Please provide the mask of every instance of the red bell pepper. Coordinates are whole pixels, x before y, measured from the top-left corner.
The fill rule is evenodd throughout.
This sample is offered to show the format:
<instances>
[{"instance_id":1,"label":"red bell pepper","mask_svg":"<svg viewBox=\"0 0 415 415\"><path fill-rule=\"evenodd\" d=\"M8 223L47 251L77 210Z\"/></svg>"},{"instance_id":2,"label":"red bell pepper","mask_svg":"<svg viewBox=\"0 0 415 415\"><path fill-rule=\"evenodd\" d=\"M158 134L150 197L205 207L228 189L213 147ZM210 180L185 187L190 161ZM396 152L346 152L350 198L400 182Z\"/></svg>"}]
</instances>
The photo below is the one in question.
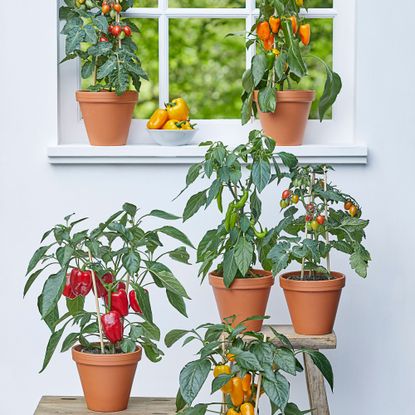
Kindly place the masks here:
<instances>
[{"instance_id":1,"label":"red bell pepper","mask_svg":"<svg viewBox=\"0 0 415 415\"><path fill-rule=\"evenodd\" d=\"M77 296L73 294L70 282L70 275L69 273L66 277L66 282L63 291L63 295L68 298L71 299L77 298L75 297Z\"/></svg>"},{"instance_id":2,"label":"red bell pepper","mask_svg":"<svg viewBox=\"0 0 415 415\"><path fill-rule=\"evenodd\" d=\"M126 284L124 282L120 281L117 285L117 290L123 289L126 290Z\"/></svg>"},{"instance_id":3,"label":"red bell pepper","mask_svg":"<svg viewBox=\"0 0 415 415\"><path fill-rule=\"evenodd\" d=\"M139 313L142 314L142 310L137 300L136 294L135 290L131 290L129 293L129 296L130 306L134 311Z\"/></svg>"},{"instance_id":4,"label":"red bell pepper","mask_svg":"<svg viewBox=\"0 0 415 415\"><path fill-rule=\"evenodd\" d=\"M124 329L121 314L114 310L101 316L101 321L104 333L108 340L112 343L116 343L123 339L123 333Z\"/></svg>"},{"instance_id":5,"label":"red bell pepper","mask_svg":"<svg viewBox=\"0 0 415 415\"><path fill-rule=\"evenodd\" d=\"M70 277L70 284L72 291L72 293L76 296L80 295L85 296L91 291L92 285L92 276L91 271L83 271L75 267L71 272Z\"/></svg>"},{"instance_id":6,"label":"red bell pepper","mask_svg":"<svg viewBox=\"0 0 415 415\"><path fill-rule=\"evenodd\" d=\"M105 273L101 278L101 280L97 277L96 279L97 293L99 298L103 298L104 297L108 294L107 290L101 281L102 280L105 284L110 284L114 282L115 278L111 273Z\"/></svg>"},{"instance_id":7,"label":"red bell pepper","mask_svg":"<svg viewBox=\"0 0 415 415\"><path fill-rule=\"evenodd\" d=\"M127 316L128 314L128 298L125 289L122 289L122 288L117 291L111 293L111 311L115 310L116 311L122 316ZM106 304L108 305L108 296L106 296L105 299Z\"/></svg>"}]
</instances>

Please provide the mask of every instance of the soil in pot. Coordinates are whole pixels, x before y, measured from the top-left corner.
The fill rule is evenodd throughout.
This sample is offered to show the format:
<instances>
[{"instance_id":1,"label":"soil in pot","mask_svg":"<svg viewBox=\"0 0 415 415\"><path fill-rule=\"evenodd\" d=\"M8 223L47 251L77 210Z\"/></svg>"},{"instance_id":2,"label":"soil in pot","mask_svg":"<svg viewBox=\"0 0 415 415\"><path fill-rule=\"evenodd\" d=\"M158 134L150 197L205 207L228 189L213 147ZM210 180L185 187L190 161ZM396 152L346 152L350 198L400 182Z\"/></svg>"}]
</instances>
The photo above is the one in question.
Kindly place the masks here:
<instances>
[{"instance_id":1,"label":"soil in pot","mask_svg":"<svg viewBox=\"0 0 415 415\"><path fill-rule=\"evenodd\" d=\"M266 309L271 288L274 283L274 278L270 272L261 270L252 270L258 276L255 278L236 278L230 288L226 287L222 277L215 272L209 274L209 281L213 289L221 321L225 318L235 315L234 326L247 318L254 316L262 316L266 314ZM255 320L253 321L248 321L244 323L248 331L260 331L264 320Z\"/></svg>"},{"instance_id":2,"label":"soil in pot","mask_svg":"<svg viewBox=\"0 0 415 415\"><path fill-rule=\"evenodd\" d=\"M276 141L277 146L297 146L303 144L304 134L311 108L311 105L315 98L315 91L288 90L286 91L276 91L277 101L276 110L272 113L261 112L258 105L258 113L264 133L272 138ZM254 100L258 103L258 91L254 91Z\"/></svg>"},{"instance_id":3,"label":"soil in pot","mask_svg":"<svg viewBox=\"0 0 415 415\"><path fill-rule=\"evenodd\" d=\"M90 143L92 146L121 146L127 144L128 135L134 108L138 100L138 93L135 91L128 91L119 96L115 92L103 91L100 92L76 91L76 98L79 103Z\"/></svg>"},{"instance_id":4,"label":"soil in pot","mask_svg":"<svg viewBox=\"0 0 415 415\"><path fill-rule=\"evenodd\" d=\"M137 365L142 355L142 350L139 346L135 352L123 354L105 354L87 353L82 351L82 346L77 345L72 350L72 358L76 362L85 398L88 409L97 412L116 412L125 410L128 406L129 399Z\"/></svg>"},{"instance_id":5,"label":"soil in pot","mask_svg":"<svg viewBox=\"0 0 415 415\"><path fill-rule=\"evenodd\" d=\"M291 272L280 275L280 284L283 289L289 310L294 329L298 334L309 335L322 335L332 333L334 325L342 289L345 285L345 277L342 273L332 272L329 279L326 277L318 276L313 279L301 279L300 272Z\"/></svg>"}]
</instances>

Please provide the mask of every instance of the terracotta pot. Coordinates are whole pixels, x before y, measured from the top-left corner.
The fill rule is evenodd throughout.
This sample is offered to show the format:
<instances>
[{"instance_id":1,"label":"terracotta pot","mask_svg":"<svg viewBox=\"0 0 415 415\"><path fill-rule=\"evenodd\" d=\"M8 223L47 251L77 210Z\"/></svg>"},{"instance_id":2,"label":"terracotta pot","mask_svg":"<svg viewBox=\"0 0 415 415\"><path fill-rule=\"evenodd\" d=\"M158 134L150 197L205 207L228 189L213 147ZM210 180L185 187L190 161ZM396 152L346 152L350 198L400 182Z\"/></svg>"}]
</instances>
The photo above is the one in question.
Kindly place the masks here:
<instances>
[{"instance_id":1,"label":"terracotta pot","mask_svg":"<svg viewBox=\"0 0 415 415\"><path fill-rule=\"evenodd\" d=\"M118 97L115 92L102 91L100 92L76 91L76 99L80 104L82 114L91 146L121 146L126 144L134 108L138 100L138 93L135 91L128 91Z\"/></svg>"},{"instance_id":2,"label":"terracotta pot","mask_svg":"<svg viewBox=\"0 0 415 415\"><path fill-rule=\"evenodd\" d=\"M218 308L221 321L225 318L236 314L235 325L249 317L257 315L261 316L265 314L271 288L275 282L271 272L260 270L252 270L257 274L261 275L261 277L255 278L236 278L230 288L226 288L223 278L214 273L209 273L209 281L213 289ZM263 320L257 321L249 321L244 323L249 331L261 331Z\"/></svg>"},{"instance_id":3,"label":"terracotta pot","mask_svg":"<svg viewBox=\"0 0 415 415\"><path fill-rule=\"evenodd\" d=\"M276 91L277 101L276 111L273 113L265 113L260 111L258 105L258 112L264 133L274 139L278 146L297 146L303 144L304 134L310 112L311 105L315 98L315 91L309 90L305 91L299 90L290 90L286 91ZM254 99L257 103L258 95L258 91L254 91Z\"/></svg>"},{"instance_id":4,"label":"terracotta pot","mask_svg":"<svg viewBox=\"0 0 415 415\"><path fill-rule=\"evenodd\" d=\"M136 352L124 354L98 354L84 353L80 351L81 347L79 345L72 348L72 358L76 362L85 398L88 409L97 412L115 412L125 410L128 406L131 389L138 361L142 358L142 348L137 348Z\"/></svg>"},{"instance_id":5,"label":"terracotta pot","mask_svg":"<svg viewBox=\"0 0 415 415\"><path fill-rule=\"evenodd\" d=\"M345 277L342 273L332 272L331 275L335 279L318 281L296 280L289 278L299 276L301 272L291 272L280 275L280 285L284 290L285 297L287 302L291 318L296 333L306 335L322 335L332 333L342 289L345 285Z\"/></svg>"}]
</instances>

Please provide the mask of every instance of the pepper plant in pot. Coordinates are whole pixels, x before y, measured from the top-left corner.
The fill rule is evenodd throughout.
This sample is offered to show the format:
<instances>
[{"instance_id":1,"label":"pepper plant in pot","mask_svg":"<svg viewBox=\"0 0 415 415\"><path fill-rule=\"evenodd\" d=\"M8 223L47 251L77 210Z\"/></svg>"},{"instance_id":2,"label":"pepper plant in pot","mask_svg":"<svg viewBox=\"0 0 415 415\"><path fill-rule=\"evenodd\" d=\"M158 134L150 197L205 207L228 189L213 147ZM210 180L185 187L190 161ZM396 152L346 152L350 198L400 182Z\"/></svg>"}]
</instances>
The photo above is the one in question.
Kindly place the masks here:
<instances>
[{"instance_id":1,"label":"pepper plant in pot","mask_svg":"<svg viewBox=\"0 0 415 415\"><path fill-rule=\"evenodd\" d=\"M234 149L230 149L221 142L207 142L200 145L208 147L203 161L194 165L189 169L186 179L186 189L198 179L203 183L209 182L208 187L189 198L183 213L183 221L188 220L203 207L208 208L215 200L217 208L221 214L221 221L218 227L207 231L199 243L197 250L197 262L201 264L199 274L203 280L209 272L209 281L213 288L221 320L232 315L236 315L235 324L253 315L265 315L269 294L274 281L269 260L261 254L264 238L267 232L260 223L262 204L258 196L267 185L279 176L279 168L274 158L275 142L256 129L249 134L249 143L240 145ZM246 322L249 330L260 330L262 326L262 319ZM278 154L284 163L290 158L283 152ZM257 261L261 263L262 269L256 268Z\"/></svg>"},{"instance_id":2,"label":"pepper plant in pot","mask_svg":"<svg viewBox=\"0 0 415 415\"><path fill-rule=\"evenodd\" d=\"M65 0L65 4L60 9L60 18L66 21L61 33L66 36L65 50L66 56L62 62L77 58L82 62L81 77L88 80L89 84L88 89L76 91L76 98L79 103L91 145L106 146L117 146L126 144L134 108L137 102L142 79L149 79L146 73L142 68L137 53L138 48L133 39L134 34L139 32L138 27L129 19L121 17L121 12L133 6L133 0Z\"/></svg>"},{"instance_id":3,"label":"pepper plant in pot","mask_svg":"<svg viewBox=\"0 0 415 415\"><path fill-rule=\"evenodd\" d=\"M202 343L196 360L190 362L181 370L179 380L180 386L176 401L177 410L180 415L194 413L204 415L208 412L226 415L257 415L261 396L267 397L270 403L272 414L298 415L313 412L311 411L301 411L296 404L290 401L290 384L287 375L294 376L299 372L303 372L303 368L297 357L301 353L308 354L333 389L333 373L329 360L321 353L314 350L294 350L289 340L283 335L272 329L273 336L269 338L259 333L246 331L245 322L233 327L232 319L227 319L221 324L204 324L193 330L173 330L166 335L165 342L168 347L184 337L184 344L195 341ZM194 403L202 387L208 380L211 381L211 395L220 390L223 399L206 403Z\"/></svg>"},{"instance_id":4,"label":"pepper plant in pot","mask_svg":"<svg viewBox=\"0 0 415 415\"><path fill-rule=\"evenodd\" d=\"M282 192L281 208L284 212L284 217L277 226L268 233L267 238L269 252L267 256L273 261L273 275L279 274L293 262L300 264L301 270L280 274L280 284L284 291L295 331L300 334L316 335L331 333L334 323L342 289L345 284L345 274L333 271L330 254L335 251L348 255L351 268L361 277L366 278L370 254L362 244L369 221L361 218L361 206L353 197L341 191L333 184L328 182L328 171L333 169L327 165L301 166L295 160L288 173L282 174L290 178L289 187Z\"/></svg>"},{"instance_id":5,"label":"pepper plant in pot","mask_svg":"<svg viewBox=\"0 0 415 415\"><path fill-rule=\"evenodd\" d=\"M29 263L27 271L28 278L24 290L25 295L39 277L45 275L44 285L38 300L38 308L42 318L51 331L41 372L45 369L62 339L61 353L72 349L72 356L77 365L87 405L90 410L105 412L114 412L126 409L137 365L143 350L150 361L158 362L163 354L156 343L160 340L160 331L153 316L150 298L155 286L165 290L169 302L182 314L186 315L185 299L189 298L184 288L164 262L165 258L187 263L189 256L184 245L192 246L187 237L175 227L166 225L152 230L144 230L142 221L147 217L174 220L179 218L164 211L155 210L141 217L134 205L126 203L121 210L92 230L84 229L76 230L86 219L73 220L71 215L65 218L65 222L55 226L44 234L41 247L37 249ZM159 238L163 235L178 239L182 245L176 249L159 252L163 245ZM71 332L64 337L66 330Z\"/></svg>"},{"instance_id":6,"label":"pepper plant in pot","mask_svg":"<svg viewBox=\"0 0 415 415\"><path fill-rule=\"evenodd\" d=\"M252 117L258 114L265 133L275 139L279 146L302 145L305 130L312 103L315 98L315 91L298 89L297 84L301 87L301 80L308 75L308 71L306 61L313 59L320 63L327 76L324 91L319 102L319 115L321 122L325 114L335 101L342 87L341 78L321 58L310 54L311 46L312 24L306 22L300 14L301 7L307 7L307 0L261 0L259 6L260 14L255 24L247 36L247 47L255 45L256 53L252 60L251 67L244 73L242 81L243 88L241 118L243 124L247 123Z\"/></svg>"}]
</instances>

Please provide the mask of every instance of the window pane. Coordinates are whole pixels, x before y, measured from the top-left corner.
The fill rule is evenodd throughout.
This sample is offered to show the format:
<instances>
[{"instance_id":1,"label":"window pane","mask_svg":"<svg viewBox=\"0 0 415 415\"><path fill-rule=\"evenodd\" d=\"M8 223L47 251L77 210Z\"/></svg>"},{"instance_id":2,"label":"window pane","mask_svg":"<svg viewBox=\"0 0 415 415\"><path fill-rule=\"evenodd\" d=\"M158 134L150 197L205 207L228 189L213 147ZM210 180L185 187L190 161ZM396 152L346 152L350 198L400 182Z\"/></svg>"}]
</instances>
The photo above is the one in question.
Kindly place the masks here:
<instances>
[{"instance_id":1,"label":"window pane","mask_svg":"<svg viewBox=\"0 0 415 415\"><path fill-rule=\"evenodd\" d=\"M143 8L144 7L148 7L157 8L158 6L158 0L134 0L133 5L133 7L139 7Z\"/></svg>"},{"instance_id":2,"label":"window pane","mask_svg":"<svg viewBox=\"0 0 415 415\"><path fill-rule=\"evenodd\" d=\"M134 34L134 40L139 48L137 53L141 60L143 68L149 76L149 81L143 80L140 92L139 100L134 113L134 118L146 119L150 117L155 108L159 103L159 75L158 52L158 19L143 19L137 18L132 20L141 29L141 34Z\"/></svg>"},{"instance_id":3,"label":"window pane","mask_svg":"<svg viewBox=\"0 0 415 415\"><path fill-rule=\"evenodd\" d=\"M197 18L193 19L170 19L170 98L182 96L187 100L191 109L191 117L195 119L234 118L240 118L241 94L241 77L245 69L245 50L243 37L225 37L229 32L245 31L245 21L238 19L218 19Z\"/></svg>"},{"instance_id":4,"label":"window pane","mask_svg":"<svg viewBox=\"0 0 415 415\"><path fill-rule=\"evenodd\" d=\"M333 6L333 0L306 0L305 4L310 8L332 8Z\"/></svg>"},{"instance_id":5,"label":"window pane","mask_svg":"<svg viewBox=\"0 0 415 415\"><path fill-rule=\"evenodd\" d=\"M332 57L333 41L333 19L311 19L308 21L311 25L312 31L312 37L310 54L322 58L331 68L333 61ZM302 79L299 85L293 83L292 87L296 89L312 89L316 90L317 98L319 99L323 93L326 77L326 73L320 61L319 63L316 59L309 58L305 59L308 67L309 76ZM312 106L310 117L310 119L318 119L318 100L316 99ZM332 119L332 113L331 109L325 114L325 119Z\"/></svg>"},{"instance_id":6,"label":"window pane","mask_svg":"<svg viewBox=\"0 0 415 415\"><path fill-rule=\"evenodd\" d=\"M169 7L174 8L181 8L179 7L188 8L236 8L245 7L246 3L245 0L197 0L197 5L195 0L169 0Z\"/></svg>"}]
</instances>

